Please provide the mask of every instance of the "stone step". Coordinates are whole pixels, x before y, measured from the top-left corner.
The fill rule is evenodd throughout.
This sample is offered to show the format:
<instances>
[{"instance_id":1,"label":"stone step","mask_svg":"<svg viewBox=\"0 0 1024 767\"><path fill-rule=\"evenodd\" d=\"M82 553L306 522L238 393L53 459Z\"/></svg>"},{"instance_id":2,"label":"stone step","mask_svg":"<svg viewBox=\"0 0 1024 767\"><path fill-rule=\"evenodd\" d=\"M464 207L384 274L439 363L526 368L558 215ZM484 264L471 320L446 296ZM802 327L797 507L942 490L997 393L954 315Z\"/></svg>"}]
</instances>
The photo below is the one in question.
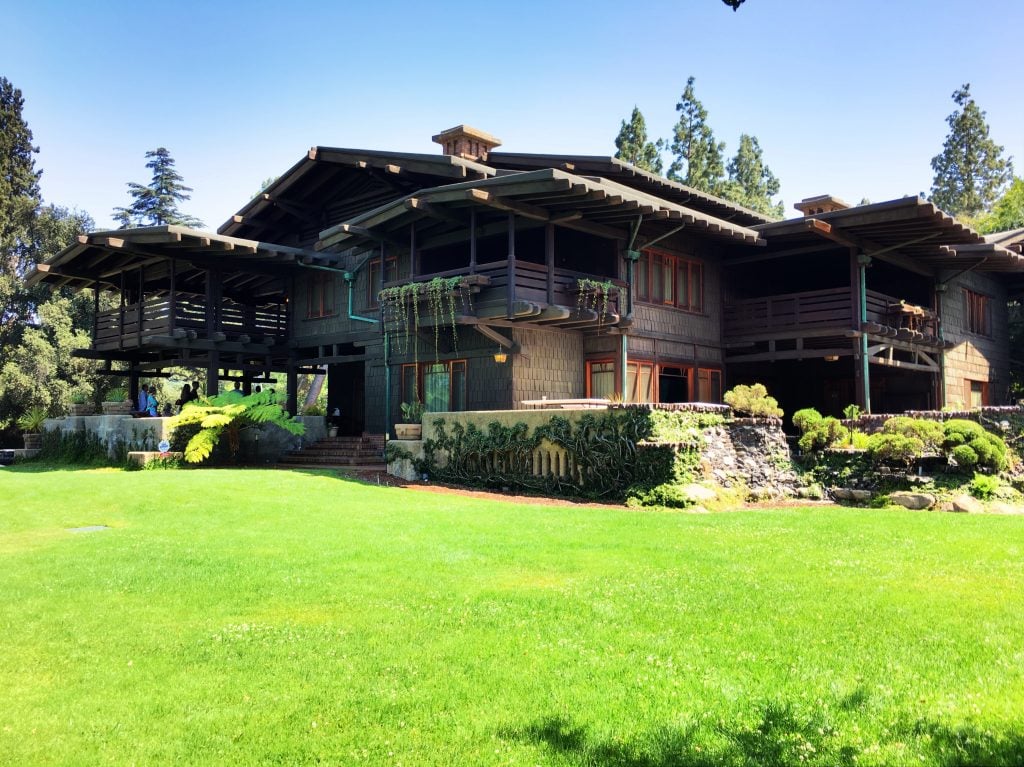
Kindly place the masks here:
<instances>
[{"instance_id":1,"label":"stone step","mask_svg":"<svg viewBox=\"0 0 1024 767\"><path fill-rule=\"evenodd\" d=\"M293 465L298 464L334 465L349 466L382 465L382 461L380 457L364 458L345 458L325 457L293 454L284 456L279 460L279 464Z\"/></svg>"}]
</instances>

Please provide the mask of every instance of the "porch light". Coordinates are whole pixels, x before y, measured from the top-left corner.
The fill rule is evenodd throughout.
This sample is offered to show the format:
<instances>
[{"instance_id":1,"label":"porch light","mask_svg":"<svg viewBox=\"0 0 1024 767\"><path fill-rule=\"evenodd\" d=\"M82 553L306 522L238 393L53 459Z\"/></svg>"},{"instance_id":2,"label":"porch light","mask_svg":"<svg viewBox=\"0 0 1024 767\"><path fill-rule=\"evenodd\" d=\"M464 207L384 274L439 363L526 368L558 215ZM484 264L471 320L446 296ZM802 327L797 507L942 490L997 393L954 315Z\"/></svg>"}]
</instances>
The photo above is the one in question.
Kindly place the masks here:
<instances>
[{"instance_id":1,"label":"porch light","mask_svg":"<svg viewBox=\"0 0 1024 767\"><path fill-rule=\"evenodd\" d=\"M835 354L829 354L824 357L825 362L837 362L839 359L839 355Z\"/></svg>"},{"instance_id":2,"label":"porch light","mask_svg":"<svg viewBox=\"0 0 1024 767\"><path fill-rule=\"evenodd\" d=\"M494 361L498 364L502 364L506 363L508 354L500 347L499 347L497 352L493 356Z\"/></svg>"}]
</instances>

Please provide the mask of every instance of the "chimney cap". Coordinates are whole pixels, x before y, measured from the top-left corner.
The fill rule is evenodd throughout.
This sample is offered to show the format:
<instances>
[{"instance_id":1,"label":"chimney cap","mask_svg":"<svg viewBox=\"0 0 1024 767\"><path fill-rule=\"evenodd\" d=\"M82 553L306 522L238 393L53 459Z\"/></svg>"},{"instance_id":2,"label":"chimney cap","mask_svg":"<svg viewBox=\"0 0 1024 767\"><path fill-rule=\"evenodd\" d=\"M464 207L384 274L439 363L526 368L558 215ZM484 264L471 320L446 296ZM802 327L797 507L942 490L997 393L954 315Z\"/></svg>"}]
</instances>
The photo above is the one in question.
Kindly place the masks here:
<instances>
[{"instance_id":1,"label":"chimney cap","mask_svg":"<svg viewBox=\"0 0 1024 767\"><path fill-rule=\"evenodd\" d=\"M501 145L501 140L486 132L464 124L461 124L443 131L436 135L432 136L432 141L441 144L459 137L465 137L489 144L492 148Z\"/></svg>"},{"instance_id":2,"label":"chimney cap","mask_svg":"<svg viewBox=\"0 0 1024 767\"><path fill-rule=\"evenodd\" d=\"M843 210L850 208L851 206L843 200L835 196L826 194L806 198L794 204L794 208L804 214L804 216L809 216Z\"/></svg>"}]
</instances>

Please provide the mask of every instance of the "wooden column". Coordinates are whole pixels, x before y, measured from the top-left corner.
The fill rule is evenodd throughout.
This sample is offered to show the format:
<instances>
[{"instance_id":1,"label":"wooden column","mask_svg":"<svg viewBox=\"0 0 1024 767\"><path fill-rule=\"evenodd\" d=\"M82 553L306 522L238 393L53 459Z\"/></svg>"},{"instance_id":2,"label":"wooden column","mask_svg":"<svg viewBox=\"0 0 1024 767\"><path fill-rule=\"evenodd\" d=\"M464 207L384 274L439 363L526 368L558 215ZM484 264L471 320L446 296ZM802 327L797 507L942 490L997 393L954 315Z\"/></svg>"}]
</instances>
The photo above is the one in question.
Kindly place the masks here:
<instances>
[{"instance_id":1,"label":"wooden column","mask_svg":"<svg viewBox=\"0 0 1024 767\"><path fill-rule=\"evenodd\" d=\"M545 259L547 270L547 280L546 287L547 293L546 300L549 305L554 305L554 281L555 259L555 228L553 223L547 223L545 226Z\"/></svg>"},{"instance_id":2,"label":"wooden column","mask_svg":"<svg viewBox=\"0 0 1024 767\"><path fill-rule=\"evenodd\" d=\"M207 338L212 341L214 336L218 329L218 321L221 284L220 274L211 269L206 271L206 299L205 314ZM217 394L219 389L220 363L219 351L211 349L207 366L206 389L207 396L213 396Z\"/></svg>"},{"instance_id":3,"label":"wooden column","mask_svg":"<svg viewBox=\"0 0 1024 767\"><path fill-rule=\"evenodd\" d=\"M125 293L126 289L125 278L125 271L120 272L120 298L119 311L118 334L118 347L123 349L124 343L124 327L125 305Z\"/></svg>"},{"instance_id":4,"label":"wooden column","mask_svg":"<svg viewBox=\"0 0 1024 767\"><path fill-rule=\"evenodd\" d=\"M415 279L419 271L417 243L416 242L416 221L410 223L410 279ZM382 271L384 271L383 266L382 262Z\"/></svg>"},{"instance_id":5,"label":"wooden column","mask_svg":"<svg viewBox=\"0 0 1024 767\"><path fill-rule=\"evenodd\" d=\"M506 299L507 309L507 319L512 320L514 317L516 257L515 254L515 218L514 213L508 213L508 243Z\"/></svg>"},{"instance_id":6,"label":"wooden column","mask_svg":"<svg viewBox=\"0 0 1024 767\"><path fill-rule=\"evenodd\" d=\"M289 414L294 416L298 413L297 398L297 372L294 363L289 362L286 377L286 408Z\"/></svg>"},{"instance_id":7,"label":"wooden column","mask_svg":"<svg viewBox=\"0 0 1024 767\"><path fill-rule=\"evenodd\" d=\"M474 207L470 212L470 249L469 274L475 274L477 265L477 242L476 219L476 211Z\"/></svg>"},{"instance_id":8,"label":"wooden column","mask_svg":"<svg viewBox=\"0 0 1024 767\"><path fill-rule=\"evenodd\" d=\"M169 320L170 333L173 336L176 326L176 260L172 257L169 261L170 281L170 290L168 302Z\"/></svg>"},{"instance_id":9,"label":"wooden column","mask_svg":"<svg viewBox=\"0 0 1024 767\"><path fill-rule=\"evenodd\" d=\"M94 348L98 333L98 320L100 301L100 291L99 284L97 281L93 286L93 310L94 314L93 319L92 338Z\"/></svg>"},{"instance_id":10,"label":"wooden column","mask_svg":"<svg viewBox=\"0 0 1024 767\"><path fill-rule=\"evenodd\" d=\"M138 287L138 292L136 306L136 335L137 347L141 347L142 332L144 316L143 310L144 300L144 267L140 266L139 270Z\"/></svg>"},{"instance_id":11,"label":"wooden column","mask_svg":"<svg viewBox=\"0 0 1024 767\"><path fill-rule=\"evenodd\" d=\"M862 344L861 340L860 313L860 267L858 261L858 248L849 248L850 292L850 325L852 330L859 331L857 336L853 337L851 341L852 349L855 400L857 405L866 411L866 383L863 372L864 367L861 357Z\"/></svg>"}]
</instances>

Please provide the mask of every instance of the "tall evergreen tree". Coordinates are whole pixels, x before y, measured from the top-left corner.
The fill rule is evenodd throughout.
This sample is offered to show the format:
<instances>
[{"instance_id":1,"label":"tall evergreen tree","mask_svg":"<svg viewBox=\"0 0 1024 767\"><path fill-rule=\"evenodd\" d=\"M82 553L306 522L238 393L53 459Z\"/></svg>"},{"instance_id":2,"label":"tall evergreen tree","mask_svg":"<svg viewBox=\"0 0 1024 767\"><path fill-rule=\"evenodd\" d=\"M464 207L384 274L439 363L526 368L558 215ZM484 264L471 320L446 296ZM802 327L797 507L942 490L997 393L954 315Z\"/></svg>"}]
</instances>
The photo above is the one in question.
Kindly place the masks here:
<instances>
[{"instance_id":1,"label":"tall evergreen tree","mask_svg":"<svg viewBox=\"0 0 1024 767\"><path fill-rule=\"evenodd\" d=\"M684 183L697 189L711 193L718 193L725 176L723 159L724 143L716 142L712 131L707 122L707 111L695 96L694 87L695 78L691 76L676 108L680 115L679 120L674 128L671 149L674 157L667 174L670 179Z\"/></svg>"},{"instance_id":2,"label":"tall evergreen tree","mask_svg":"<svg viewBox=\"0 0 1024 767\"><path fill-rule=\"evenodd\" d=\"M18 340L32 308L30 296L23 283L23 276L36 261L31 232L40 205L39 180L41 173L35 169L34 154L39 150L32 145L32 133L22 115L24 101L21 91L13 86L6 78L0 77L0 366Z\"/></svg>"},{"instance_id":3,"label":"tall evergreen tree","mask_svg":"<svg viewBox=\"0 0 1024 767\"><path fill-rule=\"evenodd\" d=\"M184 185L182 176L174 169L175 162L166 148L161 147L146 153L148 161L146 165L152 172L152 178L148 186L133 182L128 182L129 192L134 201L127 207L115 208L113 216L123 229L132 226L145 226L175 224L202 228L203 221L179 211L178 204L190 199L191 188Z\"/></svg>"},{"instance_id":4,"label":"tall evergreen tree","mask_svg":"<svg viewBox=\"0 0 1024 767\"><path fill-rule=\"evenodd\" d=\"M954 215L973 217L989 209L1012 177L1012 161L1003 157L1003 147L996 144L989 136L989 127L985 120L986 113L979 108L970 93L970 84L965 84L951 95L958 108L946 119L950 129L941 152L930 161L935 174L930 198L937 206Z\"/></svg>"},{"instance_id":5,"label":"tall evergreen tree","mask_svg":"<svg viewBox=\"0 0 1024 767\"><path fill-rule=\"evenodd\" d=\"M662 172L662 159L659 152L661 142L653 143L648 141L645 120L640 110L635 105L629 122L623 120L618 134L615 140L616 151L615 158L624 160L639 168L659 174Z\"/></svg>"},{"instance_id":6,"label":"tall evergreen tree","mask_svg":"<svg viewBox=\"0 0 1024 767\"><path fill-rule=\"evenodd\" d=\"M741 133L738 151L728 163L728 180L720 190L725 198L772 218L783 218L784 208L782 201L776 204L770 199L779 192L780 184L777 178L763 161L762 150L756 137Z\"/></svg>"}]
</instances>

